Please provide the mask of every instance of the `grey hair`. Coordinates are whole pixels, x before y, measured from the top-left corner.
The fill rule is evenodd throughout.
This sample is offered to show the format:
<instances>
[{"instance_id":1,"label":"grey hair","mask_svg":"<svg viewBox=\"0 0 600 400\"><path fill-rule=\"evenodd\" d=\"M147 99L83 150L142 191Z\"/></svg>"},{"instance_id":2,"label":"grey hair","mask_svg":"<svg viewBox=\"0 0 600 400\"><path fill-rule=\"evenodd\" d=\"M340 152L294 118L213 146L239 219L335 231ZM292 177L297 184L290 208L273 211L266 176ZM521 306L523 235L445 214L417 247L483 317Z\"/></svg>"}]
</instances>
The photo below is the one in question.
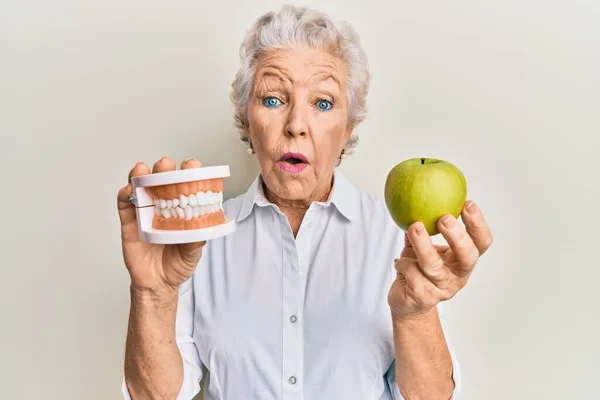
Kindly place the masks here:
<instances>
[{"instance_id":1,"label":"grey hair","mask_svg":"<svg viewBox=\"0 0 600 400\"><path fill-rule=\"evenodd\" d=\"M247 112L254 81L257 59L266 52L277 49L289 49L295 46L307 46L326 50L345 61L348 69L348 115L350 126L355 127L366 118L366 98L369 90L370 74L366 55L361 47L359 36L351 25L345 22L334 22L324 14L306 7L298 7L290 5L284 5L279 13L269 12L259 17L245 36L239 51L240 67L232 84L231 100L234 106L234 116L235 126L239 130L242 141L250 142L245 133L249 125ZM354 133L346 145L344 153L349 154L358 143L358 138Z\"/></svg>"}]
</instances>

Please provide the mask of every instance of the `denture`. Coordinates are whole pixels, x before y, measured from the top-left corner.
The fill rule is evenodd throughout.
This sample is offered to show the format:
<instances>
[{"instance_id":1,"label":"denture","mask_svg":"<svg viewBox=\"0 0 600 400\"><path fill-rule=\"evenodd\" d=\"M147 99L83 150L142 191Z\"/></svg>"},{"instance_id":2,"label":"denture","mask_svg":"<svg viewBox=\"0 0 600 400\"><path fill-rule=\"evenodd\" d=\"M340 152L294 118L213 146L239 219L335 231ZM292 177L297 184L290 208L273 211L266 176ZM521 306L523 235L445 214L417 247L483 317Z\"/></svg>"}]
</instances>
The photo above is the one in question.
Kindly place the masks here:
<instances>
[{"instance_id":1,"label":"denture","mask_svg":"<svg viewBox=\"0 0 600 400\"><path fill-rule=\"evenodd\" d=\"M134 189L139 232L142 239L154 243L182 243L207 240L228 234L235 230L235 222L224 215L223 204L224 177L229 176L229 166L224 166L193 168L156 173L131 178Z\"/></svg>"},{"instance_id":2,"label":"denture","mask_svg":"<svg viewBox=\"0 0 600 400\"><path fill-rule=\"evenodd\" d=\"M223 198L223 179L212 179L146 188L154 202L154 216L152 225L153 229L170 230L200 229L224 223L225 219L222 208Z\"/></svg>"}]
</instances>

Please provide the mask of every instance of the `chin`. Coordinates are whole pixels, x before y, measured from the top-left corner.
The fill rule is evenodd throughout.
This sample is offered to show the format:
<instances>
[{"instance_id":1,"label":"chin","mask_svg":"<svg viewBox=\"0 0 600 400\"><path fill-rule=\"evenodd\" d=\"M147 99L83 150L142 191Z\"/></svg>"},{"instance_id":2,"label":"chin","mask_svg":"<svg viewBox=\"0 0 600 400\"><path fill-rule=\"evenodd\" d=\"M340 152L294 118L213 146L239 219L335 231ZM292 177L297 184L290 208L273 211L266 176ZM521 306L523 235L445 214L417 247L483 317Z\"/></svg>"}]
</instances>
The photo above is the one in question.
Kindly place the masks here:
<instances>
[{"instance_id":1,"label":"chin","mask_svg":"<svg viewBox=\"0 0 600 400\"><path fill-rule=\"evenodd\" d=\"M301 174L290 174L280 170L265 177L264 178L269 190L275 195L280 198L290 200L303 200L310 197L315 188L311 181L310 176L303 175L308 171L305 171Z\"/></svg>"}]
</instances>

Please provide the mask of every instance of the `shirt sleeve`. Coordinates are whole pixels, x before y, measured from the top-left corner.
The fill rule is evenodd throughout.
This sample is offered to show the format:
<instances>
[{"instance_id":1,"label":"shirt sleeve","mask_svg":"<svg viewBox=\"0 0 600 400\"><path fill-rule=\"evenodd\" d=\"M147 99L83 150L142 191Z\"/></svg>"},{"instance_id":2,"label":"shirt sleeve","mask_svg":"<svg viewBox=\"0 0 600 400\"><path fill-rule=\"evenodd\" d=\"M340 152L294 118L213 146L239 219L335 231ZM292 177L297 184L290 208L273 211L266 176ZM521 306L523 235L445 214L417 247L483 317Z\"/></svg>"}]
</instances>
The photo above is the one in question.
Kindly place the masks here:
<instances>
[{"instance_id":1,"label":"shirt sleeve","mask_svg":"<svg viewBox=\"0 0 600 400\"><path fill-rule=\"evenodd\" d=\"M196 346L193 340L194 300L193 281L193 277L179 287L179 295L176 322L176 342L181 354L183 361L183 382L177 400L192 400L200 391L200 382L203 376L203 366L200 360ZM131 396L128 390L125 378L123 376L122 383L122 390L123 399L128 400L132 400Z\"/></svg>"},{"instance_id":2,"label":"shirt sleeve","mask_svg":"<svg viewBox=\"0 0 600 400\"><path fill-rule=\"evenodd\" d=\"M452 375L455 385L454 391L450 400L459 400L462 384L460 365L455 353L452 348L448 336L444 330L444 333L451 357L452 361L453 371ZM388 370L385 377L389 387L393 400L405 400L401 394L396 380L395 371L395 360ZM444 307L441 303L437 305L438 311L442 325L442 329L444 328L443 317Z\"/></svg>"}]
</instances>

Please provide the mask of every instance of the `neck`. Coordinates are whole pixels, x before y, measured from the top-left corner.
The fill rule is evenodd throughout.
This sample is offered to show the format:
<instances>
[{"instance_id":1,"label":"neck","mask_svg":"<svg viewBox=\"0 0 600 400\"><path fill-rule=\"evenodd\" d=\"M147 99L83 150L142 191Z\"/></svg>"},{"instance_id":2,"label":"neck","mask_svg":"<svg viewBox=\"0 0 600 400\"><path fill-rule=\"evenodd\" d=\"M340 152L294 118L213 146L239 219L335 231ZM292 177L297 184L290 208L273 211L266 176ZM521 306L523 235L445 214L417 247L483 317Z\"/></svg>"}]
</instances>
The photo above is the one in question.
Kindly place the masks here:
<instances>
[{"instance_id":1,"label":"neck","mask_svg":"<svg viewBox=\"0 0 600 400\"><path fill-rule=\"evenodd\" d=\"M331 175L329 179L325 180L325 184L320 186L308 198L302 199L288 199L282 198L271 192L263 181L262 185L265 196L270 202L278 206L279 208L286 216L295 237L298 231L305 214L308 209L313 202L323 202L328 199L332 189L333 183L333 176Z\"/></svg>"}]
</instances>

